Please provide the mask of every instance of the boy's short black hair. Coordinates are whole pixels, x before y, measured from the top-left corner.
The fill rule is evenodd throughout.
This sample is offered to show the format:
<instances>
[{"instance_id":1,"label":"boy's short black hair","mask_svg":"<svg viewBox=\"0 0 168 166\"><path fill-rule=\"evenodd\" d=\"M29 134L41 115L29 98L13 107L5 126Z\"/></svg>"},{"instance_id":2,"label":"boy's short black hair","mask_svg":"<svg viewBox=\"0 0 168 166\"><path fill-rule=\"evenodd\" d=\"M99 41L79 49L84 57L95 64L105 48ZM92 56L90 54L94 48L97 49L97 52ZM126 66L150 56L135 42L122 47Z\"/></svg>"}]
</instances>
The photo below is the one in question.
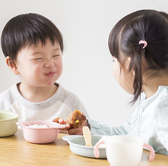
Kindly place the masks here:
<instances>
[{"instance_id":1,"label":"boy's short black hair","mask_svg":"<svg viewBox=\"0 0 168 166\"><path fill-rule=\"evenodd\" d=\"M1 44L2 50L6 58L8 56L13 60L15 60L18 52L19 51L23 48L28 45L35 45L39 43L40 42L45 45L47 39L49 39L52 43L53 44L57 41L60 46L62 52L63 50L63 41L62 36L58 28L48 19L41 15L33 13L28 13L30 14L22 14L15 17L8 21L2 32L1 39Z\"/></svg>"}]
</instances>

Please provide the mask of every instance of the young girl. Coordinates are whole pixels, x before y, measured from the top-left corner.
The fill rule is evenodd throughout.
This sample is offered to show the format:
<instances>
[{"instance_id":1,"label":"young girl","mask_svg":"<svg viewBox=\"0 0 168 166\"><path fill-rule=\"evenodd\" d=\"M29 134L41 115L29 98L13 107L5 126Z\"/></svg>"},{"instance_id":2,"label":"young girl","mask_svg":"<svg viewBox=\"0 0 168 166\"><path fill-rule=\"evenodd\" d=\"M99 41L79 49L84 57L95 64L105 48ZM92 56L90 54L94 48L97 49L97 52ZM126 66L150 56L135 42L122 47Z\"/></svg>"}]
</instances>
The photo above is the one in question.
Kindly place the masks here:
<instances>
[{"instance_id":1,"label":"young girl","mask_svg":"<svg viewBox=\"0 0 168 166\"><path fill-rule=\"evenodd\" d=\"M108 124L102 124L93 120L88 119L91 129L92 134L111 135L119 135L121 134L137 136L142 138L145 143L152 145L156 152L168 155L168 14L162 12L151 10L142 10L131 13L123 18L115 25L110 34L109 39L109 48L114 61L113 70L113 75L121 86L129 93L134 95L133 103L139 99L141 100L130 122L124 122L120 127L113 127ZM86 120L80 128L69 130L69 134L82 134L82 126L87 124Z\"/></svg>"},{"instance_id":2,"label":"young girl","mask_svg":"<svg viewBox=\"0 0 168 166\"><path fill-rule=\"evenodd\" d=\"M22 14L15 17L10 20L6 25L3 30L1 38L1 44L3 52L6 58L6 62L9 68L15 75L19 75L21 79L21 82L15 84L11 87L5 91L0 94L0 109L8 110L15 113L19 114L19 121L46 120L51 121L56 117L60 116L61 117L67 118L71 112L77 109L87 114L86 110L84 106L77 96L70 92L66 90L60 85L56 82L61 75L63 70L62 63L63 41L62 36L58 28L49 20L43 16L38 14L32 13L27 14Z\"/></svg>"}]
</instances>

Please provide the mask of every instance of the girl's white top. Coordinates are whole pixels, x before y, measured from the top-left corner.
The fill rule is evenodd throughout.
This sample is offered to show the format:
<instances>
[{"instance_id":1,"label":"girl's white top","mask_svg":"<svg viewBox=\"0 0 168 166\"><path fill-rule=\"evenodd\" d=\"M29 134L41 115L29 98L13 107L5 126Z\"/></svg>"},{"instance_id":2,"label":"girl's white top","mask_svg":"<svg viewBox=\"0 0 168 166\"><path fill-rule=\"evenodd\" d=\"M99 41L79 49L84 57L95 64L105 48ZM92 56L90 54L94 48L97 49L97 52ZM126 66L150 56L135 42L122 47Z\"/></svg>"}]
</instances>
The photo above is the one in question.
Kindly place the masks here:
<instances>
[{"instance_id":1,"label":"girl's white top","mask_svg":"<svg viewBox=\"0 0 168 166\"><path fill-rule=\"evenodd\" d=\"M157 91L154 95L147 99L144 93L142 93L141 98L141 100L138 105L135 112L134 113L130 122L124 122L121 126L117 127L113 127L112 125L106 124L102 124L93 120L89 119L89 122L91 126L91 130L92 134L111 135L130 135L137 136L143 139L145 143L149 144L154 148L156 152L168 155L168 86L160 86Z\"/></svg>"}]
</instances>

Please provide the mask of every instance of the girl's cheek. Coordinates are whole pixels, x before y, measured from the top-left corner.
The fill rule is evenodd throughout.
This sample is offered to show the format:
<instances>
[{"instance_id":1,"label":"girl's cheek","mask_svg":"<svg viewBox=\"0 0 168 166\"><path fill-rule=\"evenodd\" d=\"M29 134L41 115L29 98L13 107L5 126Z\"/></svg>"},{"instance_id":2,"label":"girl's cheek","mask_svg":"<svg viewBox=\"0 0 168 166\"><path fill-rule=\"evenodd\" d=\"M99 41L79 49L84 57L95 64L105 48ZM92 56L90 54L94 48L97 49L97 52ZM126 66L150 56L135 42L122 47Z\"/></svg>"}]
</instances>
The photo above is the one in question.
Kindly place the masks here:
<instances>
[{"instance_id":1,"label":"girl's cheek","mask_svg":"<svg viewBox=\"0 0 168 166\"><path fill-rule=\"evenodd\" d=\"M117 82L119 82L119 74L120 72L117 65L113 64L113 68L112 71L113 75Z\"/></svg>"}]
</instances>

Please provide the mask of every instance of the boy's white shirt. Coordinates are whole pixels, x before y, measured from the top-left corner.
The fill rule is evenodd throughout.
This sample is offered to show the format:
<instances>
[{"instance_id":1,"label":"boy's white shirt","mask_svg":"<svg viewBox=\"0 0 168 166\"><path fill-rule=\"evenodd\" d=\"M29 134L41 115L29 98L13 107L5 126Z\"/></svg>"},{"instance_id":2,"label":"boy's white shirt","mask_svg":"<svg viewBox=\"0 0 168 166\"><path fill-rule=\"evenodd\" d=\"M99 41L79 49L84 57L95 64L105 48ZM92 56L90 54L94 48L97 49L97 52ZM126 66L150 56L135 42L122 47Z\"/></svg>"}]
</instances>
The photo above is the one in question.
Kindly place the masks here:
<instances>
[{"instance_id":1,"label":"boy's white shirt","mask_svg":"<svg viewBox=\"0 0 168 166\"><path fill-rule=\"evenodd\" d=\"M14 85L5 91L0 94L0 109L7 110L11 112L17 113L19 116L19 121L27 121L40 120L44 120L51 121L56 118L59 117L66 119L69 115L72 112L76 109L80 110L82 112L88 117L88 114L83 104L75 94L66 90L60 85L58 85L58 88L56 92L52 97L45 101L41 102L31 102L25 99L19 92L17 86L17 84L14 84Z\"/></svg>"},{"instance_id":2,"label":"boy's white shirt","mask_svg":"<svg viewBox=\"0 0 168 166\"><path fill-rule=\"evenodd\" d=\"M141 98L141 100L138 105L135 112L134 113L131 121L129 122L124 122L121 126L117 127L113 127L112 125L106 124L102 124L99 122L89 119L89 122L91 126L91 130L92 134L109 135L130 135L137 136L143 139L145 144L146 143L152 145L156 152L168 155L168 86L160 86L157 91L154 95L147 99L145 99L146 97L144 93L142 93Z\"/></svg>"}]
</instances>

